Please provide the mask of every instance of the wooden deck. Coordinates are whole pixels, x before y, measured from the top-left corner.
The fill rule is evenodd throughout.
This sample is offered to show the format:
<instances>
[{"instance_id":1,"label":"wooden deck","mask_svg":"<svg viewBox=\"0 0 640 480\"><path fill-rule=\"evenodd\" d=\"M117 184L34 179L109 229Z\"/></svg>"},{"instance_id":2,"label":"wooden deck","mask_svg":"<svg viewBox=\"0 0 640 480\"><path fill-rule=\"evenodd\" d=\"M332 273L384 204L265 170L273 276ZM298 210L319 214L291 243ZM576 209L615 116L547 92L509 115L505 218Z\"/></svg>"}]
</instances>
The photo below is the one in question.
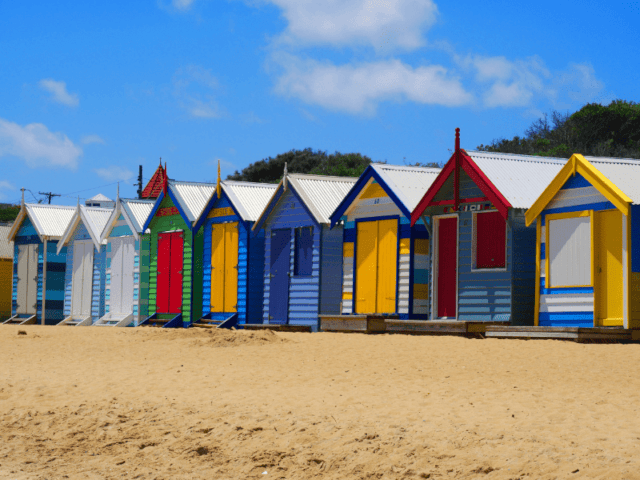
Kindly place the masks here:
<instances>
[{"instance_id":1,"label":"wooden deck","mask_svg":"<svg viewBox=\"0 0 640 480\"><path fill-rule=\"evenodd\" d=\"M311 326L299 325L290 325L286 324L282 325L266 324L245 324L240 327L246 330L269 330L283 332L303 332L310 333L312 330Z\"/></svg>"},{"instance_id":2,"label":"wooden deck","mask_svg":"<svg viewBox=\"0 0 640 480\"><path fill-rule=\"evenodd\" d=\"M591 328L569 327L541 327L531 326L525 327L517 326L491 326L486 329L485 337L490 338L515 339L550 339L570 341L581 343L623 343L640 340L640 330L625 329L620 327L597 327Z\"/></svg>"},{"instance_id":3,"label":"wooden deck","mask_svg":"<svg viewBox=\"0 0 640 480\"><path fill-rule=\"evenodd\" d=\"M386 323L386 318L398 318L381 315L320 315L320 331L340 332L375 333L385 333L387 328Z\"/></svg>"},{"instance_id":4,"label":"wooden deck","mask_svg":"<svg viewBox=\"0 0 640 480\"><path fill-rule=\"evenodd\" d=\"M489 327L500 327L507 326L509 322L495 322L444 320L407 320L385 319L387 333L394 333L420 335L446 335L461 336L471 338L483 338L485 333Z\"/></svg>"}]
</instances>

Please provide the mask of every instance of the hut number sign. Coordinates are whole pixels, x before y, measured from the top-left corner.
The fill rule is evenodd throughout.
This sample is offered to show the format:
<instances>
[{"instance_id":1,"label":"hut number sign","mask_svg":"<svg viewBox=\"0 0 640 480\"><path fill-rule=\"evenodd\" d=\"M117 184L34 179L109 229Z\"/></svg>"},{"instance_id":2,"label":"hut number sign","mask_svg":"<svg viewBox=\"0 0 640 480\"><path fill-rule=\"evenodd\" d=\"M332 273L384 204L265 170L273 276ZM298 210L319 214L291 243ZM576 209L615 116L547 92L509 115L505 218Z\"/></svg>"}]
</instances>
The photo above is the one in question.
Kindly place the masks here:
<instances>
[{"instance_id":1,"label":"hut number sign","mask_svg":"<svg viewBox=\"0 0 640 480\"><path fill-rule=\"evenodd\" d=\"M487 203L483 204L468 204L459 206L459 211L465 211L463 212L469 211L473 212L476 211L481 211L494 209L491 203ZM455 211L453 207L444 207L444 213L449 213Z\"/></svg>"}]
</instances>

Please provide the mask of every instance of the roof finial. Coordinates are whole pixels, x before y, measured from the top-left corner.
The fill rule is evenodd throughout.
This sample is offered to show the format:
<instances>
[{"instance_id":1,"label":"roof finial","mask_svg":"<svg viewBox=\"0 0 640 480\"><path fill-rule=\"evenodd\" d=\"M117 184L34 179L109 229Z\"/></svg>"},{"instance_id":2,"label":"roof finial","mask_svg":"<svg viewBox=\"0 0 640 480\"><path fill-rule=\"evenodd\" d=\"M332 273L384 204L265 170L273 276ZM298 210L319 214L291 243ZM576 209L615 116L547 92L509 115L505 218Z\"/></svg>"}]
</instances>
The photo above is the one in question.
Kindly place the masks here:
<instances>
[{"instance_id":1,"label":"roof finial","mask_svg":"<svg viewBox=\"0 0 640 480\"><path fill-rule=\"evenodd\" d=\"M25 204L24 197L25 188L21 188L22 195L21 200L21 205L24 205Z\"/></svg>"},{"instance_id":2,"label":"roof finial","mask_svg":"<svg viewBox=\"0 0 640 480\"><path fill-rule=\"evenodd\" d=\"M221 197L221 174L220 159L218 159L218 172L216 190L216 194L218 199L222 198Z\"/></svg>"},{"instance_id":3,"label":"roof finial","mask_svg":"<svg viewBox=\"0 0 640 480\"><path fill-rule=\"evenodd\" d=\"M117 184L117 194L116 198L119 199L119 181Z\"/></svg>"},{"instance_id":4,"label":"roof finial","mask_svg":"<svg viewBox=\"0 0 640 480\"><path fill-rule=\"evenodd\" d=\"M457 153L460 149L460 128L456 128L455 130L456 134L455 145L455 150Z\"/></svg>"},{"instance_id":5,"label":"roof finial","mask_svg":"<svg viewBox=\"0 0 640 480\"><path fill-rule=\"evenodd\" d=\"M162 160L160 156L160 158L159 167L162 168L162 161L160 160Z\"/></svg>"},{"instance_id":6,"label":"roof finial","mask_svg":"<svg viewBox=\"0 0 640 480\"><path fill-rule=\"evenodd\" d=\"M287 162L285 162L284 169L283 181L284 191L286 191L288 186L288 181L287 177L288 175Z\"/></svg>"},{"instance_id":7,"label":"roof finial","mask_svg":"<svg viewBox=\"0 0 640 480\"><path fill-rule=\"evenodd\" d=\"M77 205L79 208L80 204L80 200L79 202L80 198L78 194L77 201Z\"/></svg>"}]
</instances>

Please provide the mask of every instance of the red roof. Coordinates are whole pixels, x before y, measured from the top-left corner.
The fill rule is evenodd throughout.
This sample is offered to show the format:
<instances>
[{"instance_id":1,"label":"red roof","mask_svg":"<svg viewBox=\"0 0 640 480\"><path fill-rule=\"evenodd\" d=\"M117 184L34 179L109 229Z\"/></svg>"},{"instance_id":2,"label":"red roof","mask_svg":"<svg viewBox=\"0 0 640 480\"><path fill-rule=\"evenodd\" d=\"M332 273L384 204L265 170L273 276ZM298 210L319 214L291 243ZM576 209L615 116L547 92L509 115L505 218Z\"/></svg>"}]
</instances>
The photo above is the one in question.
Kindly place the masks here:
<instances>
[{"instance_id":1,"label":"red roof","mask_svg":"<svg viewBox=\"0 0 640 480\"><path fill-rule=\"evenodd\" d=\"M159 196L163 189L164 181L166 173L161 164L155 172L144 189L142 193L142 199L154 199Z\"/></svg>"}]
</instances>

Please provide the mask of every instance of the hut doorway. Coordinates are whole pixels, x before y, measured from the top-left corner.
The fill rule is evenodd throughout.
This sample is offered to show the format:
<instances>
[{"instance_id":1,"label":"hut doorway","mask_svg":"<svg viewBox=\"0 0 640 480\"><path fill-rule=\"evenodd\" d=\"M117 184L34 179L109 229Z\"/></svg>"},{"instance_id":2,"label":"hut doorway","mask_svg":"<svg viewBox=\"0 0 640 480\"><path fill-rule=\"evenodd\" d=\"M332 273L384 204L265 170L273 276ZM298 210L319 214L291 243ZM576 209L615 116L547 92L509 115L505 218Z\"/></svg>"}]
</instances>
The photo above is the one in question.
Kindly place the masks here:
<instances>
[{"instance_id":1,"label":"hut doorway","mask_svg":"<svg viewBox=\"0 0 640 480\"><path fill-rule=\"evenodd\" d=\"M397 259L398 243L398 219L393 219L383 220L358 222L356 236L356 294L355 313L361 314L384 313L394 313L396 308Z\"/></svg>"},{"instance_id":2,"label":"hut doorway","mask_svg":"<svg viewBox=\"0 0 640 480\"><path fill-rule=\"evenodd\" d=\"M157 298L157 313L178 314L182 312L183 280L183 273L184 233L181 231L163 232L158 235Z\"/></svg>"},{"instance_id":3,"label":"hut doorway","mask_svg":"<svg viewBox=\"0 0 640 480\"><path fill-rule=\"evenodd\" d=\"M110 240L112 253L111 258L110 303L110 313L123 314L128 314L133 312L134 269L135 247L135 239L131 237L118 237Z\"/></svg>"},{"instance_id":4,"label":"hut doorway","mask_svg":"<svg viewBox=\"0 0 640 480\"><path fill-rule=\"evenodd\" d=\"M91 240L76 240L73 244L73 256L72 289L71 316L91 316L93 277L94 245Z\"/></svg>"},{"instance_id":5,"label":"hut doorway","mask_svg":"<svg viewBox=\"0 0 640 480\"><path fill-rule=\"evenodd\" d=\"M211 289L211 312L237 312L238 268L238 253L239 247L238 222L216 224L212 225Z\"/></svg>"},{"instance_id":6,"label":"hut doorway","mask_svg":"<svg viewBox=\"0 0 640 480\"><path fill-rule=\"evenodd\" d=\"M596 311L595 320L596 326L623 326L623 265L622 243L623 238L622 225L623 220L622 213L618 210L595 211L595 299Z\"/></svg>"},{"instance_id":7,"label":"hut doorway","mask_svg":"<svg viewBox=\"0 0 640 480\"><path fill-rule=\"evenodd\" d=\"M457 216L438 219L437 248L438 253L437 256L437 318L456 318L457 314L456 310L457 298L457 252L458 220Z\"/></svg>"},{"instance_id":8,"label":"hut doorway","mask_svg":"<svg viewBox=\"0 0 640 480\"><path fill-rule=\"evenodd\" d=\"M289 290L291 245L291 229L273 229L272 233L270 254L270 266L269 319L270 323L279 324L286 324L288 320Z\"/></svg>"},{"instance_id":9,"label":"hut doorway","mask_svg":"<svg viewBox=\"0 0 640 480\"><path fill-rule=\"evenodd\" d=\"M37 309L38 258L38 244L18 245L17 295L17 303L16 314L35 314Z\"/></svg>"}]
</instances>

